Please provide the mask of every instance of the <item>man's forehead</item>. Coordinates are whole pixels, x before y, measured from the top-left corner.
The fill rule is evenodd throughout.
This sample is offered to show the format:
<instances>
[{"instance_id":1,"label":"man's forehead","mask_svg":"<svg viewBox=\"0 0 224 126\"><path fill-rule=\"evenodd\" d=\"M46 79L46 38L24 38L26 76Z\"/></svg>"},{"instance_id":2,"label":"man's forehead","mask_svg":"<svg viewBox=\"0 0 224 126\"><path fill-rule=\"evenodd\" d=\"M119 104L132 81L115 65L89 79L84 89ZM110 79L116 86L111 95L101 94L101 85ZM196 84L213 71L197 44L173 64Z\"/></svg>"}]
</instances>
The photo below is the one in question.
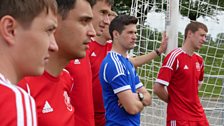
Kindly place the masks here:
<instances>
[{"instance_id":1,"label":"man's forehead","mask_svg":"<svg viewBox=\"0 0 224 126\"><path fill-rule=\"evenodd\" d=\"M79 0L79 3L78 0L76 4L77 6L71 10L75 11L78 15L91 15L92 17L92 10L90 4L86 1L84 1L80 0L82 1Z\"/></svg>"},{"instance_id":2,"label":"man's forehead","mask_svg":"<svg viewBox=\"0 0 224 126\"><path fill-rule=\"evenodd\" d=\"M108 13L112 10L111 9L112 6L108 3L103 0L104 1L97 1L97 2L93 7L93 8L96 7L100 10L104 10L109 12Z\"/></svg>"},{"instance_id":3,"label":"man's forehead","mask_svg":"<svg viewBox=\"0 0 224 126\"><path fill-rule=\"evenodd\" d=\"M207 33L204 29L200 28L199 27L198 32L202 34L207 34Z\"/></svg>"}]
</instances>

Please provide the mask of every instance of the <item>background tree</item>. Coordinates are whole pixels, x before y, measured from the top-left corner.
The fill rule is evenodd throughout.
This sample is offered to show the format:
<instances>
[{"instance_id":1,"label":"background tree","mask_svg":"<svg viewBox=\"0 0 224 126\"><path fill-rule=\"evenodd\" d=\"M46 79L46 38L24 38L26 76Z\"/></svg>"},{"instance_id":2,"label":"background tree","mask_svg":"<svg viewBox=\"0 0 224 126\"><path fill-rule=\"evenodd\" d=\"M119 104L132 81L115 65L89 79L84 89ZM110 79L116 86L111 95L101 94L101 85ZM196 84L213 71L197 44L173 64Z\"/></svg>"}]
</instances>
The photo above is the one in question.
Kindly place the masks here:
<instances>
[{"instance_id":1,"label":"background tree","mask_svg":"<svg viewBox=\"0 0 224 126\"><path fill-rule=\"evenodd\" d=\"M208 16L210 17L217 14L219 10L220 11L224 11L224 1L222 0L180 0L180 12L183 16L187 16L188 18L192 20L196 20L196 19L201 16L205 17L203 16ZM198 12L202 12L203 13L198 13Z\"/></svg>"},{"instance_id":2,"label":"background tree","mask_svg":"<svg viewBox=\"0 0 224 126\"><path fill-rule=\"evenodd\" d=\"M189 19L194 20L201 16L210 16L210 17L217 14L218 11L224 11L224 0L180 0L180 12L183 16L187 16ZM147 14L151 9L154 5L156 9L155 11L157 12L162 10L162 6L166 11L166 4L167 0L148 0L148 4L142 4L142 2L139 2L138 5L138 12L142 12L141 13L137 13L137 17L142 17L141 21L143 21L147 18L141 15L147 15ZM113 9L119 14L130 14L132 2L135 0L115 0L115 5ZM161 3L164 3L164 5L161 5ZM204 12L202 13L197 13L199 12Z\"/></svg>"}]
</instances>

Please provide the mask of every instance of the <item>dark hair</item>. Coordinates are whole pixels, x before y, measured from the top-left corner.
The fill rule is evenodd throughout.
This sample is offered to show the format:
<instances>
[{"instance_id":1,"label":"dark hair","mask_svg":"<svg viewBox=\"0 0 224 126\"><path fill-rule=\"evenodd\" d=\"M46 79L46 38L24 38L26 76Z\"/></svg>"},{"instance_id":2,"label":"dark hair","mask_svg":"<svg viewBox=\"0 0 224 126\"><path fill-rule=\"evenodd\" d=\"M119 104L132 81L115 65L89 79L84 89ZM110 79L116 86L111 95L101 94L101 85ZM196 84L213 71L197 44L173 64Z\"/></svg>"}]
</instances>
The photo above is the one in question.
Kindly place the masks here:
<instances>
[{"instance_id":1,"label":"dark hair","mask_svg":"<svg viewBox=\"0 0 224 126\"><path fill-rule=\"evenodd\" d=\"M199 30L200 27L202 29L206 31L204 32L208 32L207 26L204 24L200 22L194 21L191 22L186 26L185 31L185 40L187 37L188 31L192 31L194 33Z\"/></svg>"},{"instance_id":2,"label":"dark hair","mask_svg":"<svg viewBox=\"0 0 224 126\"><path fill-rule=\"evenodd\" d=\"M5 16L8 15L12 16L14 18L24 26L29 27L34 18L44 11L48 14L49 10L53 10L51 11L55 14L57 14L57 4L55 0L0 0L0 19Z\"/></svg>"},{"instance_id":3,"label":"dark hair","mask_svg":"<svg viewBox=\"0 0 224 126\"><path fill-rule=\"evenodd\" d=\"M58 14L63 18L61 19L66 19L67 16L69 11L75 8L76 4L76 0L56 0L58 5ZM95 0L85 0L92 6Z\"/></svg>"},{"instance_id":4,"label":"dark hair","mask_svg":"<svg viewBox=\"0 0 224 126\"><path fill-rule=\"evenodd\" d=\"M120 33L123 31L125 26L131 24L137 24L138 20L136 17L127 15L120 15L116 17L111 21L111 22L109 26L109 32L111 36L111 37L113 41L113 31L115 30L119 32Z\"/></svg>"},{"instance_id":5,"label":"dark hair","mask_svg":"<svg viewBox=\"0 0 224 126\"><path fill-rule=\"evenodd\" d=\"M92 8L97 2L98 1L104 1L109 5L113 6L114 2L114 0L93 0L93 3L91 5Z\"/></svg>"}]
</instances>

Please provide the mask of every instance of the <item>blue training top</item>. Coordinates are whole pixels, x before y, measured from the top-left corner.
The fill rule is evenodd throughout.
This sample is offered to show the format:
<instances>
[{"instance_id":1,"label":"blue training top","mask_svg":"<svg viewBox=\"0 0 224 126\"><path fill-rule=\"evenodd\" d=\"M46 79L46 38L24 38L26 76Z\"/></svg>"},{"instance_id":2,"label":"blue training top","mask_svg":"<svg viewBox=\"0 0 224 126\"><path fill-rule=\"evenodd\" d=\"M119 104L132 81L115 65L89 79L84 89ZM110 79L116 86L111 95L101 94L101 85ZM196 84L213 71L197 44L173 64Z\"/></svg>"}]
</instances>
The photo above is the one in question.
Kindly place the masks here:
<instances>
[{"instance_id":1,"label":"blue training top","mask_svg":"<svg viewBox=\"0 0 224 126\"><path fill-rule=\"evenodd\" d=\"M100 81L102 86L103 94L104 106L106 110L106 126L139 126L140 124L140 113L133 115L127 113L123 107L121 109L118 105L118 97L116 94L123 91L128 90L130 90L135 93L137 89L143 86L143 84L141 83L139 78L133 65L128 59L124 57L120 54L112 51L107 54L101 65L99 76L100 76Z\"/></svg>"}]
</instances>

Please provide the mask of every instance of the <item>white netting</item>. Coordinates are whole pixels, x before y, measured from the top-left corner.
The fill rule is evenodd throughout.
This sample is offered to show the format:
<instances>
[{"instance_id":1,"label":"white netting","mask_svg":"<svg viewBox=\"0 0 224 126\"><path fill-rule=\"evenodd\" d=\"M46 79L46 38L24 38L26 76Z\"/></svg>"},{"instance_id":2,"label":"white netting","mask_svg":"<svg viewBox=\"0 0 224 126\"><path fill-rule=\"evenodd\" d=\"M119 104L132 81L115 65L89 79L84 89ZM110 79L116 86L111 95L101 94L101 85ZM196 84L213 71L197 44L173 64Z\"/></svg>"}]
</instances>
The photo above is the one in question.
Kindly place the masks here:
<instances>
[{"instance_id":1,"label":"white netting","mask_svg":"<svg viewBox=\"0 0 224 126\"><path fill-rule=\"evenodd\" d=\"M179 40L178 46L181 46L183 40L184 28L190 21L189 17L193 18L196 16L198 21L205 23L208 27L208 39L204 46L197 52L205 59L205 76L203 86L199 92L202 104L205 110L208 119L211 126L224 126L224 54L224 24L223 26L224 18L224 11L220 11L220 9L224 10L223 5L224 5L223 0L180 0L179 3L180 18L177 23L178 27L178 42ZM132 0L131 15L135 16L139 19L138 32L138 40L136 48L131 52L136 55L144 54L158 48L161 38L161 32L165 30L165 15L167 3L165 0ZM157 76L158 71L161 65L163 59L165 55L162 55L151 62L137 69L142 81L153 96L153 104L145 109L142 113L141 120L141 126L163 126L167 123L165 122L166 116L166 104L160 100L153 94L152 89L152 85Z\"/></svg>"}]
</instances>

